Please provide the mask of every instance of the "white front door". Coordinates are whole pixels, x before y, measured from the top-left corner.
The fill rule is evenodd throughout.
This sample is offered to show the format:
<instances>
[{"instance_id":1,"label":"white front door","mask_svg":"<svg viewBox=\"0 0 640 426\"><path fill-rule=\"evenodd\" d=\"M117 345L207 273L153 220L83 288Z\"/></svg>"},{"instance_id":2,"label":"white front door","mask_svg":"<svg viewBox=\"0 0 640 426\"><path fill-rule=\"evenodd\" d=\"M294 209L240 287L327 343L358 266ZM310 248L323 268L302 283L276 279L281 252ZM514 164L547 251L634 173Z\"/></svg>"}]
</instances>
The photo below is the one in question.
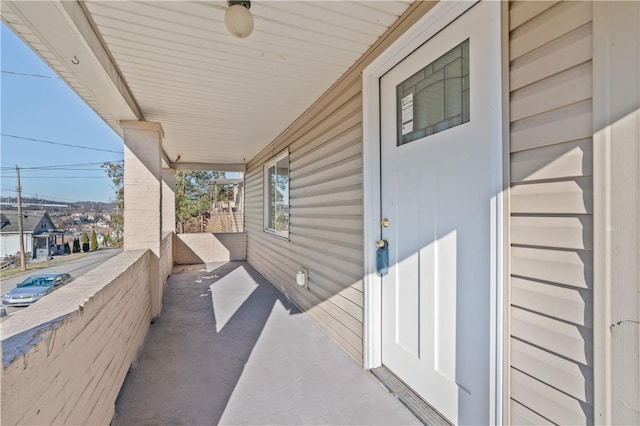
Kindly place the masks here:
<instances>
[{"instance_id":1,"label":"white front door","mask_svg":"<svg viewBox=\"0 0 640 426\"><path fill-rule=\"evenodd\" d=\"M493 322L497 265L497 196L501 190L502 172L500 53L500 2L482 2L473 7L403 60L380 79L381 143L381 215L388 220L388 227L381 226L382 237L389 243L389 272L382 280L382 363L453 423L487 424L490 420L492 383Z\"/></svg>"}]
</instances>

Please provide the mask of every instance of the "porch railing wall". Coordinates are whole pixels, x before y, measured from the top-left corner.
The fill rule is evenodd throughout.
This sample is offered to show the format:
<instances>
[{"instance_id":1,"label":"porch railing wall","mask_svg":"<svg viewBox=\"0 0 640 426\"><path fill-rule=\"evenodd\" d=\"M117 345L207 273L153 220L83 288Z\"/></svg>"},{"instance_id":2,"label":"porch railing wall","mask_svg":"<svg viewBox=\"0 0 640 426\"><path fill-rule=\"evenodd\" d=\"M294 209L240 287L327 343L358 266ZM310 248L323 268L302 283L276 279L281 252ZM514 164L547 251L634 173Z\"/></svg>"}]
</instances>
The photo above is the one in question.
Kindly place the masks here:
<instances>
[{"instance_id":1,"label":"porch railing wall","mask_svg":"<svg viewBox=\"0 0 640 426\"><path fill-rule=\"evenodd\" d=\"M173 247L174 261L176 265L185 265L204 264L218 262L238 261L246 259L246 233L196 233L176 234L173 243Z\"/></svg>"},{"instance_id":2,"label":"porch railing wall","mask_svg":"<svg viewBox=\"0 0 640 426\"><path fill-rule=\"evenodd\" d=\"M2 378L1 423L6 425L21 424L109 424L114 414L116 399L126 375L142 344L151 320L151 296L153 275L151 266L153 253L149 250L126 251L43 299L27 311L15 315L2 324L3 371ZM162 265L167 263L164 255Z\"/></svg>"}]
</instances>

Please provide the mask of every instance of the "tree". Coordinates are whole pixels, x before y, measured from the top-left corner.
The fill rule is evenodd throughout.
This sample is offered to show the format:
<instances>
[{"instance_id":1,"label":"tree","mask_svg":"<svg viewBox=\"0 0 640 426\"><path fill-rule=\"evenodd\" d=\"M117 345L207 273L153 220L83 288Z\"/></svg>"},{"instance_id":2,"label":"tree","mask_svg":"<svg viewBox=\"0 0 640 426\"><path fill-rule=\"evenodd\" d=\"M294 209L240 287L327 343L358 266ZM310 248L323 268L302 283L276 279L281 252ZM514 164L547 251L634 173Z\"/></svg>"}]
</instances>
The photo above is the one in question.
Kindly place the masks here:
<instances>
[{"instance_id":1,"label":"tree","mask_svg":"<svg viewBox=\"0 0 640 426\"><path fill-rule=\"evenodd\" d=\"M210 211L211 205L211 193L213 185L213 181L217 179L223 179L225 176L224 172L200 171L176 171L176 178L175 194L176 200L176 216L180 225L180 230L182 230L185 222L191 218L199 216Z\"/></svg>"},{"instance_id":2,"label":"tree","mask_svg":"<svg viewBox=\"0 0 640 426\"><path fill-rule=\"evenodd\" d=\"M73 243L73 253L78 253L81 251L80 242L78 238L74 238Z\"/></svg>"},{"instance_id":3,"label":"tree","mask_svg":"<svg viewBox=\"0 0 640 426\"><path fill-rule=\"evenodd\" d=\"M123 247L123 235L124 221L123 217L124 209L124 166L123 162L104 162L102 167L112 181L112 185L115 192L114 198L112 200L116 206L116 213L111 215L111 221L114 228L113 237L110 242L112 247Z\"/></svg>"},{"instance_id":4,"label":"tree","mask_svg":"<svg viewBox=\"0 0 640 426\"><path fill-rule=\"evenodd\" d=\"M82 237L82 251L86 253L87 252L89 252L90 248L89 238L87 234L85 233L83 233L81 239Z\"/></svg>"},{"instance_id":5,"label":"tree","mask_svg":"<svg viewBox=\"0 0 640 426\"><path fill-rule=\"evenodd\" d=\"M95 251L98 249L98 245L97 236L95 230L93 230L91 235L90 244L90 251Z\"/></svg>"}]
</instances>

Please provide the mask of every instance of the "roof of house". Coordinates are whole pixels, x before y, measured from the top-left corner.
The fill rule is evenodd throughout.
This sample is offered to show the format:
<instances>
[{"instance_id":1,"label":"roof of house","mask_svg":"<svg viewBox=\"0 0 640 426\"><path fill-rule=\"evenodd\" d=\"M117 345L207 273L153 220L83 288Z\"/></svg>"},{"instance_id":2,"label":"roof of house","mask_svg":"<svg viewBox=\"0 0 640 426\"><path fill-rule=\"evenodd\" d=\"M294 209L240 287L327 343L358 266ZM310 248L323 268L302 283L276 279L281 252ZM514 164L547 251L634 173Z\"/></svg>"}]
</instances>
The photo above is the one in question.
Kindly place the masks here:
<instances>
[{"instance_id":1,"label":"roof of house","mask_svg":"<svg viewBox=\"0 0 640 426\"><path fill-rule=\"evenodd\" d=\"M23 212L23 233L34 233L42 219L46 216L48 219L48 215L46 211L30 211L26 212ZM18 215L17 211L5 211L1 213L1 224L0 233L18 233Z\"/></svg>"},{"instance_id":2,"label":"roof of house","mask_svg":"<svg viewBox=\"0 0 640 426\"><path fill-rule=\"evenodd\" d=\"M4 229L4 227L10 224L10 220L9 219L5 214L0 212L0 229Z\"/></svg>"}]
</instances>

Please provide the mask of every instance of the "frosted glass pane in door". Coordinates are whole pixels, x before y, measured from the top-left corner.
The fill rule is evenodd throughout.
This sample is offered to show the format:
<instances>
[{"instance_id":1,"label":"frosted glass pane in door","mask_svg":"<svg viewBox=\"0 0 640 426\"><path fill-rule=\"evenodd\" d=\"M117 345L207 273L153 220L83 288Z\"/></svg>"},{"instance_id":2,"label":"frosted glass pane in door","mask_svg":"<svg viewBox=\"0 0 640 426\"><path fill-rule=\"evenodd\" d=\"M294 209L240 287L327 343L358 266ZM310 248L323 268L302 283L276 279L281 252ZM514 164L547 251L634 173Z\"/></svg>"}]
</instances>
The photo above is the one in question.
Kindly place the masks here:
<instances>
[{"instance_id":1,"label":"frosted glass pane in door","mask_svg":"<svg viewBox=\"0 0 640 426\"><path fill-rule=\"evenodd\" d=\"M469 39L467 39L396 86L397 98L397 146L399 146L464 123L470 121L469 104Z\"/></svg>"}]
</instances>

